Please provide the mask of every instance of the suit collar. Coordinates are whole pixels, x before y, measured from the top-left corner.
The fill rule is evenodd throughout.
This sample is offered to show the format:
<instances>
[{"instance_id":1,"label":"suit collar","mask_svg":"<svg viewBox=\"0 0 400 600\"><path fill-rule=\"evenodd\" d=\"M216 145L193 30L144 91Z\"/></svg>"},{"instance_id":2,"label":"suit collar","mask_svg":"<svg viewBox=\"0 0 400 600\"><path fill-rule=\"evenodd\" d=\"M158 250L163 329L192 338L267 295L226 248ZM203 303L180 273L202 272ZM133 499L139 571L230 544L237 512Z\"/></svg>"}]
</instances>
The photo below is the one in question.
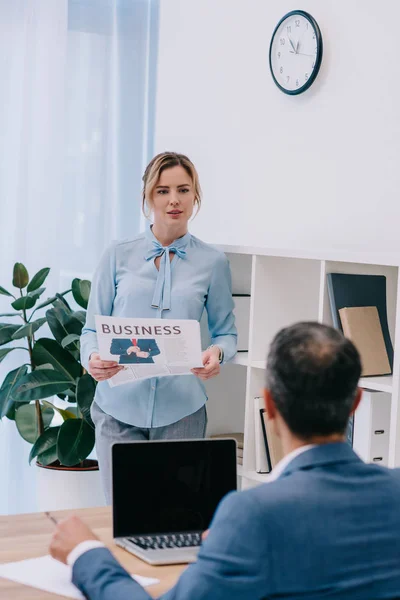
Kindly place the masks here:
<instances>
[{"instance_id":1,"label":"suit collar","mask_svg":"<svg viewBox=\"0 0 400 600\"><path fill-rule=\"evenodd\" d=\"M330 464L348 463L355 462L362 462L347 442L336 442L334 443L322 444L314 446L306 451L295 457L284 469L279 478L283 478L296 471L309 469Z\"/></svg>"}]
</instances>

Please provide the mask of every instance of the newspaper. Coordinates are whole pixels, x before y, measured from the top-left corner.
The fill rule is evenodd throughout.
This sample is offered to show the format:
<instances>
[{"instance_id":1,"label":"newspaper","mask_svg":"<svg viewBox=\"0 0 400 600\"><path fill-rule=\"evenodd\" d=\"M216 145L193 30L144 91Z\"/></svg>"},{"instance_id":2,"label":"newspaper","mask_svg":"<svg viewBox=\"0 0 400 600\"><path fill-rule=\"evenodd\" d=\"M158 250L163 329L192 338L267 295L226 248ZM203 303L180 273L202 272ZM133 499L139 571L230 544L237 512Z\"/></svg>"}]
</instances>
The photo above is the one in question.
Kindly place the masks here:
<instances>
[{"instance_id":1,"label":"newspaper","mask_svg":"<svg viewBox=\"0 0 400 600\"><path fill-rule=\"evenodd\" d=\"M109 386L113 387L145 378L190 374L192 368L203 367L199 322L194 320L141 319L113 317L96 315L95 319L100 359L117 362L125 368L109 380Z\"/></svg>"}]
</instances>

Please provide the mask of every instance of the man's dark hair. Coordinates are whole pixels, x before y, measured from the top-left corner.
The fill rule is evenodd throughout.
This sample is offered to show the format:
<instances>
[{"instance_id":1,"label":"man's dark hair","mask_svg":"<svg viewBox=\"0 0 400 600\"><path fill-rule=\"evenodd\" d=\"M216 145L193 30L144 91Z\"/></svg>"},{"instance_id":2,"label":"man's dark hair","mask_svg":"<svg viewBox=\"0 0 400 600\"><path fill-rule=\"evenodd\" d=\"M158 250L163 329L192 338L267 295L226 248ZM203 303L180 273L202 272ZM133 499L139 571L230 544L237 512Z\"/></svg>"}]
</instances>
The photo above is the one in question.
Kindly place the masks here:
<instances>
[{"instance_id":1,"label":"man's dark hair","mask_svg":"<svg viewBox=\"0 0 400 600\"><path fill-rule=\"evenodd\" d=\"M276 335L271 345L267 361L267 387L270 391L277 409L293 434L305 440L316 435L326 435L345 432L353 404L361 371L361 363L359 354L352 342L344 337L341 332L325 325L314 322L302 322L283 329Z\"/></svg>"}]
</instances>

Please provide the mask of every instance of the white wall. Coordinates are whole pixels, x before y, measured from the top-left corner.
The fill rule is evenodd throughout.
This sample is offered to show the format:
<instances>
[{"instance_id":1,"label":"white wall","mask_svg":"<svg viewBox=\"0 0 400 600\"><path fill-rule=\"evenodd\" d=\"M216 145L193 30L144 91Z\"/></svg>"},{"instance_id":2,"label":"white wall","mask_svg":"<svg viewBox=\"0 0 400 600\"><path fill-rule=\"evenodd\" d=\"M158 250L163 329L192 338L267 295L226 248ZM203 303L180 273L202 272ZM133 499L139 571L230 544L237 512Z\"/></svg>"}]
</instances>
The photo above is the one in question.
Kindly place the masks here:
<instances>
[{"instance_id":1,"label":"white wall","mask_svg":"<svg viewBox=\"0 0 400 600\"><path fill-rule=\"evenodd\" d=\"M187 153L198 166L204 194L204 205L192 228L194 233L209 242L307 248L348 247L381 250L400 250L399 190L400 186L400 1L389 0L379 3L375 0L304 0L300 3L286 0L161 0L160 5L160 33L156 108L155 151L169 149ZM271 34L280 17L296 7L311 13L319 23L324 40L324 56L319 76L309 91L297 97L285 96L273 83L269 70L268 57Z\"/></svg>"}]
</instances>

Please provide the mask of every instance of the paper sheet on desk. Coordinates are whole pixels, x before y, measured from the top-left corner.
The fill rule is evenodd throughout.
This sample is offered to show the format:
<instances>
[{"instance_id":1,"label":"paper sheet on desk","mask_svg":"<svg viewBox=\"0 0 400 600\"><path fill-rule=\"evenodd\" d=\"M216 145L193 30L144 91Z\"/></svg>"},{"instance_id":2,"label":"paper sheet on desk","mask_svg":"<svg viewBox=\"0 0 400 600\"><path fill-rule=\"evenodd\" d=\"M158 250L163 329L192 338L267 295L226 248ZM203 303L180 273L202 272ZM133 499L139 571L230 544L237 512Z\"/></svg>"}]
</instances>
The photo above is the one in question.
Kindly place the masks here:
<instances>
[{"instance_id":1,"label":"paper sheet on desk","mask_svg":"<svg viewBox=\"0 0 400 600\"><path fill-rule=\"evenodd\" d=\"M71 583L71 567L63 564L47 555L37 558L31 559L0 565L0 576L10 580L55 594L62 596L79 600L85 600L83 594ZM158 579L144 577L137 575L131 575L135 580L144 587L160 582Z\"/></svg>"}]
</instances>

